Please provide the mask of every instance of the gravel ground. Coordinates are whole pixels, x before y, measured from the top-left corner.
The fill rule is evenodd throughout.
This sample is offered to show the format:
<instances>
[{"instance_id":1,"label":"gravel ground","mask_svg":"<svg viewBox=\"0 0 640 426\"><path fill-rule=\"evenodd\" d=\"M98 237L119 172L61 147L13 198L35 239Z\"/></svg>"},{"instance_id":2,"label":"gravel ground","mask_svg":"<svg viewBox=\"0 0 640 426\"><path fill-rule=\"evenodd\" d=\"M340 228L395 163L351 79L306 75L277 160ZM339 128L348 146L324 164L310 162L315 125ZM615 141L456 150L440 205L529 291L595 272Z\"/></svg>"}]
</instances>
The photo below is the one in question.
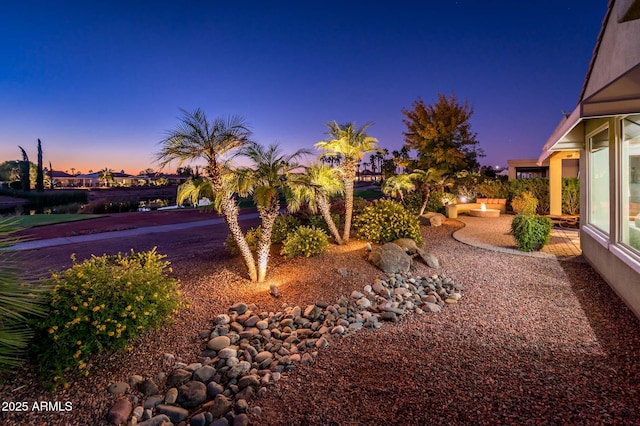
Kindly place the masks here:
<instances>
[{"instance_id":1,"label":"gravel ground","mask_svg":"<svg viewBox=\"0 0 640 426\"><path fill-rule=\"evenodd\" d=\"M441 228L422 228L428 250L440 258L442 268L438 272L465 284L464 299L436 314L410 315L398 324L386 324L376 332L361 332L351 337L333 339L330 346L320 352L314 365L297 368L272 387L266 397L253 400L252 405L262 407L262 416L251 421L263 425L399 424L640 424L640 322L595 272L586 264L503 254L468 246L454 240L450 235L462 225L449 219ZM59 413L0 413L1 424L104 424L106 412L116 399L104 391L109 384L135 373L152 378L169 368L162 363L162 354L169 351L185 362L196 361L202 347L197 331L210 327L212 318L237 301L256 303L260 310L279 310L284 302L302 305L320 300L332 301L382 275L365 261L364 243L356 241L315 258L283 262L275 255L271 267L271 280L259 286L246 281L240 260L227 256L220 248L226 234L218 233L213 237L199 229L162 243L160 252L167 252L193 306L164 329L142 337L131 353L96 357L90 378L78 378L70 388L53 394L38 388L28 365L0 386L1 401L72 401L74 411ZM37 251L41 269L62 257L65 247ZM267 294L268 285L277 282L282 296L276 300ZM417 264L413 274L430 275L436 271ZM130 242L112 242L107 251L120 250ZM154 241L151 235L134 243L145 248ZM78 253L89 253L91 247L74 247ZM336 271L345 266L350 272L345 278Z\"/></svg>"}]
</instances>

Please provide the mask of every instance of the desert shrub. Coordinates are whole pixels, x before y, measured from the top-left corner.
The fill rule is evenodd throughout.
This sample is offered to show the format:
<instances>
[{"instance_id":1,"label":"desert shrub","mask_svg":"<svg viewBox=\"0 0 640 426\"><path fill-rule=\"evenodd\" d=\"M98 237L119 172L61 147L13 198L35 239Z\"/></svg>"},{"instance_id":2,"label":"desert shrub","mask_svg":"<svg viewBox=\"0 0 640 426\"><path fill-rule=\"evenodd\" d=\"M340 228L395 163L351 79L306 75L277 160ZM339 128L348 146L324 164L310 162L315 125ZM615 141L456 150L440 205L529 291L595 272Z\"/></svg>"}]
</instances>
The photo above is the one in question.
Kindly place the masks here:
<instances>
[{"instance_id":1,"label":"desert shrub","mask_svg":"<svg viewBox=\"0 0 640 426\"><path fill-rule=\"evenodd\" d=\"M499 179L488 179L478 185L478 190L479 194L486 198L494 198L492 199L501 198L508 198L509 194L509 190L508 185Z\"/></svg>"},{"instance_id":2,"label":"desert shrub","mask_svg":"<svg viewBox=\"0 0 640 426\"><path fill-rule=\"evenodd\" d=\"M329 228L323 216L321 215L313 215L308 218L306 225L310 227L322 230L329 235L330 233ZM335 213L331 215L332 219L337 228L339 228L341 223L341 216Z\"/></svg>"},{"instance_id":3,"label":"desert shrub","mask_svg":"<svg viewBox=\"0 0 640 426\"><path fill-rule=\"evenodd\" d=\"M551 220L547 217L534 215L516 215L513 220L511 226L511 230L520 250L527 252L536 251L540 249L549 242L551 229L553 225Z\"/></svg>"},{"instance_id":4,"label":"desert shrub","mask_svg":"<svg viewBox=\"0 0 640 426\"><path fill-rule=\"evenodd\" d=\"M331 204L330 209L331 213L339 214L340 215L344 215L346 211L346 208L344 198L340 197L336 197L331 200Z\"/></svg>"},{"instance_id":5,"label":"desert shrub","mask_svg":"<svg viewBox=\"0 0 640 426\"><path fill-rule=\"evenodd\" d=\"M536 213L538 201L530 192L526 191L513 199L511 203L513 209L515 213L526 215L532 215Z\"/></svg>"},{"instance_id":6,"label":"desert shrub","mask_svg":"<svg viewBox=\"0 0 640 426\"><path fill-rule=\"evenodd\" d=\"M524 192L530 192L538 201L536 212L539 214L545 214L549 212L550 205L549 182L549 178L527 178L525 179L516 179L509 181L509 194L512 199L519 196Z\"/></svg>"},{"instance_id":7,"label":"desert shrub","mask_svg":"<svg viewBox=\"0 0 640 426\"><path fill-rule=\"evenodd\" d=\"M354 225L360 237L376 243L383 243L392 241L399 238L410 238L421 244L422 240L418 218L398 202L386 199L380 199L372 202L370 206L366 207L362 213L355 218Z\"/></svg>"},{"instance_id":8,"label":"desert shrub","mask_svg":"<svg viewBox=\"0 0 640 426\"><path fill-rule=\"evenodd\" d=\"M563 178L562 199L562 209L564 214L574 215L579 214L580 210L580 183L578 178Z\"/></svg>"},{"instance_id":9,"label":"desert shrub","mask_svg":"<svg viewBox=\"0 0 640 426\"><path fill-rule=\"evenodd\" d=\"M433 212L444 213L445 209L444 206L453 203L455 200L455 195L439 190L430 192L429 198L426 209L427 212Z\"/></svg>"},{"instance_id":10,"label":"desert shrub","mask_svg":"<svg viewBox=\"0 0 640 426\"><path fill-rule=\"evenodd\" d=\"M281 255L288 259L298 256L310 257L327 251L329 246L328 237L326 233L320 229L304 226L300 226L284 240L282 249L281 250Z\"/></svg>"},{"instance_id":11,"label":"desert shrub","mask_svg":"<svg viewBox=\"0 0 640 426\"><path fill-rule=\"evenodd\" d=\"M293 215L287 214L277 216L272 229L272 243L282 243L286 239L288 235L296 230L300 226L300 222Z\"/></svg>"},{"instance_id":12,"label":"desert shrub","mask_svg":"<svg viewBox=\"0 0 640 426\"><path fill-rule=\"evenodd\" d=\"M53 213L60 214L75 214L81 211L83 205L80 203L70 203L72 204L67 204L54 207L52 210Z\"/></svg>"},{"instance_id":13,"label":"desert shrub","mask_svg":"<svg viewBox=\"0 0 640 426\"><path fill-rule=\"evenodd\" d=\"M249 247L252 251L256 251L257 249L261 233L261 227L259 226L256 228L251 228L245 233L245 238ZM224 243L225 248L233 255L239 254L239 251L235 242L233 238L232 234L228 234L228 235Z\"/></svg>"},{"instance_id":14,"label":"desert shrub","mask_svg":"<svg viewBox=\"0 0 640 426\"><path fill-rule=\"evenodd\" d=\"M422 205L422 193L418 191L414 191L409 193L404 196L404 204L405 208L413 214L418 214Z\"/></svg>"},{"instance_id":15,"label":"desert shrub","mask_svg":"<svg viewBox=\"0 0 640 426\"><path fill-rule=\"evenodd\" d=\"M331 200L331 207L330 209L331 213L335 213L341 215L345 215L346 209L344 198L340 197L337 197ZM355 216L362 212L369 204L369 201L362 197L354 196L353 203L353 215Z\"/></svg>"},{"instance_id":16,"label":"desert shrub","mask_svg":"<svg viewBox=\"0 0 640 426\"><path fill-rule=\"evenodd\" d=\"M99 199L90 202L82 208L81 213L90 214L108 214L138 211L139 205L139 199L134 199L109 201L105 199Z\"/></svg>"},{"instance_id":17,"label":"desert shrub","mask_svg":"<svg viewBox=\"0 0 640 426\"><path fill-rule=\"evenodd\" d=\"M172 313L184 306L177 280L166 275L171 270L165 256L158 254L155 248L147 252L111 255L95 256L78 264L73 257L73 267L61 272L52 274L49 283L53 286L49 304L50 313L40 324L40 331L33 348L43 376L55 383L63 382L66 374L73 372L88 374L90 356L102 352L129 348L130 341L148 329L156 328L167 321Z\"/></svg>"}]
</instances>

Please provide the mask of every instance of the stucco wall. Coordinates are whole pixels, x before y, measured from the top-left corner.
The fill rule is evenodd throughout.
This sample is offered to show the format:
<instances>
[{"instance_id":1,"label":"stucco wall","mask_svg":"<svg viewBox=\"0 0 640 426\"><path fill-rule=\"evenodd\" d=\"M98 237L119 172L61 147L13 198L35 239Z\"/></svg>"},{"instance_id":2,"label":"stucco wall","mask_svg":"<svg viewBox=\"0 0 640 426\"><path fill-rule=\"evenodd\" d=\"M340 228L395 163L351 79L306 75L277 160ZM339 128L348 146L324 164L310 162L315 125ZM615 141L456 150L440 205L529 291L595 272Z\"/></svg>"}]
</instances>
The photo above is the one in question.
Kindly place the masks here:
<instances>
[{"instance_id":1,"label":"stucco wall","mask_svg":"<svg viewBox=\"0 0 640 426\"><path fill-rule=\"evenodd\" d=\"M612 13L610 14L606 29L585 91L584 98L588 97L640 62L640 20L636 20L620 23L617 22L619 10L623 5L621 1L616 1Z\"/></svg>"},{"instance_id":2,"label":"stucco wall","mask_svg":"<svg viewBox=\"0 0 640 426\"><path fill-rule=\"evenodd\" d=\"M639 319L640 317L640 283L639 274L636 272L585 232L581 232L581 246L583 255L586 259L619 296L632 310Z\"/></svg>"}]
</instances>

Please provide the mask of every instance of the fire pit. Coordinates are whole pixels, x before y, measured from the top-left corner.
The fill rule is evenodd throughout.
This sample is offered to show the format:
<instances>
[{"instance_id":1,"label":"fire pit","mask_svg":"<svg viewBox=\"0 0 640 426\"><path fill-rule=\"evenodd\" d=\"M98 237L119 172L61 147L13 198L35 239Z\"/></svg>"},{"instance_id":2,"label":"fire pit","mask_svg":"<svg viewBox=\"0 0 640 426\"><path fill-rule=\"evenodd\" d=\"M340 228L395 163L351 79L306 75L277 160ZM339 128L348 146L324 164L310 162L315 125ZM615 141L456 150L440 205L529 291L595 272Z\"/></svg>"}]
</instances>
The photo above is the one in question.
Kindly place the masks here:
<instances>
[{"instance_id":1,"label":"fire pit","mask_svg":"<svg viewBox=\"0 0 640 426\"><path fill-rule=\"evenodd\" d=\"M481 208L477 209L471 209L469 212L470 215L476 217L486 217L490 218L499 217L500 215L500 210L496 209L487 209L485 203L481 203Z\"/></svg>"}]
</instances>

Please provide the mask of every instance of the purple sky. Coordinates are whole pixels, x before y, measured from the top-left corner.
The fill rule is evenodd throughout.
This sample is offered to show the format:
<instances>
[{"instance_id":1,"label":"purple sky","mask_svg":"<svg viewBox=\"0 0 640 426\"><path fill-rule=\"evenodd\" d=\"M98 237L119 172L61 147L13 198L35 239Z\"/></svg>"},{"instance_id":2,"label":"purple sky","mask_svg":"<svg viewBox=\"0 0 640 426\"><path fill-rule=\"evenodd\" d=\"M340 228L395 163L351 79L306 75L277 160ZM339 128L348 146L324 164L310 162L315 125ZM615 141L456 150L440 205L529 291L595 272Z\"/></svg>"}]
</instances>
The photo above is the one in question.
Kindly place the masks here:
<instances>
[{"instance_id":1,"label":"purple sky","mask_svg":"<svg viewBox=\"0 0 640 426\"><path fill-rule=\"evenodd\" d=\"M279 142L285 151L312 147L324 137L326 121L375 122L368 133L378 138L382 148L399 149L403 142L402 108L408 108L419 97L432 104L438 93L455 93L461 100L468 99L476 110L471 123L486 154L482 165L505 165L508 159L537 157L544 143L562 117L561 111L574 109L605 11L607 0L476 1L423 1L380 2L362 1L263 1L43 2L23 1L3 2L0 11L0 161L19 159L21 144L35 162L37 137L42 140L46 160L59 170L97 170L107 167L132 173L155 165L152 160L165 131L176 125L180 107L190 111L200 106L210 118L237 114L246 118L260 144Z\"/></svg>"}]
</instances>

